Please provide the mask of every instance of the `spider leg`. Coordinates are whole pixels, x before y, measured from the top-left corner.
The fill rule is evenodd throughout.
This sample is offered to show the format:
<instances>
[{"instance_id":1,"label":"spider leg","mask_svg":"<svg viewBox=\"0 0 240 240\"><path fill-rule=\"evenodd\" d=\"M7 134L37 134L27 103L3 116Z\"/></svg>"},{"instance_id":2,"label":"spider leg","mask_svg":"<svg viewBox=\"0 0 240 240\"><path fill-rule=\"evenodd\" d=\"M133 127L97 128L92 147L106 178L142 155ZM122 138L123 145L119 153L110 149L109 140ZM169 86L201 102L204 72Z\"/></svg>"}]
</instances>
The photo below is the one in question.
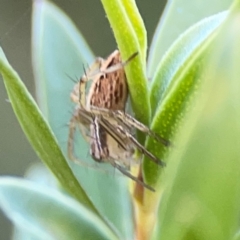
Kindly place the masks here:
<instances>
[{"instance_id":1,"label":"spider leg","mask_svg":"<svg viewBox=\"0 0 240 240\"><path fill-rule=\"evenodd\" d=\"M92 122L90 126L91 136L93 136L93 138L91 142L90 143L90 153L93 159L98 162L105 162L105 161L109 156L108 144L107 139L107 134L103 126L100 124L98 116L93 116Z\"/></svg>"},{"instance_id":2,"label":"spider leg","mask_svg":"<svg viewBox=\"0 0 240 240\"><path fill-rule=\"evenodd\" d=\"M104 60L104 59L101 58L100 57L96 58L92 65L89 67L88 71L83 71L85 72L83 76L81 78L79 82L79 102L82 107L86 106L86 83L90 80L96 75L99 74L100 70L101 67Z\"/></svg>"},{"instance_id":3,"label":"spider leg","mask_svg":"<svg viewBox=\"0 0 240 240\"><path fill-rule=\"evenodd\" d=\"M70 120L69 127L68 143L67 148L68 158L74 162L78 162L78 159L75 157L74 152L74 134L75 134L78 123L77 116L76 118L75 113Z\"/></svg>"},{"instance_id":4,"label":"spider leg","mask_svg":"<svg viewBox=\"0 0 240 240\"><path fill-rule=\"evenodd\" d=\"M116 127L111 122L106 119L102 117L100 119L100 123L107 133L123 148L123 150L127 151L128 149L126 144L126 140L125 142L124 139L121 134L118 134L120 133L116 131Z\"/></svg>"},{"instance_id":5,"label":"spider leg","mask_svg":"<svg viewBox=\"0 0 240 240\"><path fill-rule=\"evenodd\" d=\"M161 166L165 166L165 163L163 162L150 152L141 144L140 144L134 136L126 130L120 125L116 124L117 125L112 125L108 120L102 117L101 119L100 117L101 124L105 129L118 143L121 147L127 151L129 150L129 141L135 145L142 153L143 154L150 158L152 161Z\"/></svg>"},{"instance_id":6,"label":"spider leg","mask_svg":"<svg viewBox=\"0 0 240 240\"><path fill-rule=\"evenodd\" d=\"M89 164L81 160L74 155L74 135L76 132L78 126L82 135L88 143L91 139L92 141L96 140L91 138L94 136L87 136L86 132L86 128L84 128L84 124L90 124L91 119L92 115L93 114L89 113L83 109L81 109L77 108L74 113L74 114L70 120L69 127L68 146L68 158L76 164L84 167L93 169L99 171L97 172L102 172L106 174L108 174L108 171L103 169L96 168L96 166L94 165ZM80 120L81 118L81 122L80 124Z\"/></svg>"},{"instance_id":7,"label":"spider leg","mask_svg":"<svg viewBox=\"0 0 240 240\"><path fill-rule=\"evenodd\" d=\"M108 109L104 108L100 108L93 106L91 106L91 109L94 114L102 115L108 117L112 117L127 127L128 129L133 127L134 128L138 129L138 130L147 134L155 139L159 142L166 146L170 146L170 141L167 140L163 138L150 129L148 127L137 120L130 115L119 110L115 111L112 111Z\"/></svg>"},{"instance_id":8,"label":"spider leg","mask_svg":"<svg viewBox=\"0 0 240 240\"><path fill-rule=\"evenodd\" d=\"M155 192L155 189L150 186L146 184L142 181L138 179L138 178L134 176L126 170L126 169L119 165L113 160L112 159L111 164L112 166L117 169L123 174L139 184L148 189L151 191Z\"/></svg>"},{"instance_id":9,"label":"spider leg","mask_svg":"<svg viewBox=\"0 0 240 240\"><path fill-rule=\"evenodd\" d=\"M126 61L118 63L112 66L107 68L107 69L99 71L102 73L111 73L125 67L130 61L138 55L138 52L136 52L130 56Z\"/></svg>"},{"instance_id":10,"label":"spider leg","mask_svg":"<svg viewBox=\"0 0 240 240\"><path fill-rule=\"evenodd\" d=\"M89 167L88 166L88 164L84 162L77 158L74 154L74 136L78 126L82 135L86 141L89 141L89 139L87 135L83 124L79 124L79 108L77 108L74 113L71 119L70 120L69 127L69 131L67 148L68 158L74 162L81 165ZM89 120L85 115L85 122L89 121ZM81 121L83 121L82 118ZM83 113L82 115L84 116Z\"/></svg>"},{"instance_id":11,"label":"spider leg","mask_svg":"<svg viewBox=\"0 0 240 240\"><path fill-rule=\"evenodd\" d=\"M137 129L140 131L145 133L157 140L157 141L162 143L162 144L166 146L170 146L170 141L167 140L163 138L150 129L148 127L137 120L130 115L121 111L118 110L118 111L113 112L113 115L120 120L120 121Z\"/></svg>"},{"instance_id":12,"label":"spider leg","mask_svg":"<svg viewBox=\"0 0 240 240\"><path fill-rule=\"evenodd\" d=\"M127 131L125 130L124 129L122 126L118 125L119 126L116 126L117 131L118 131L125 136L126 136L126 138L130 140L138 149L141 152L151 160L157 164L163 167L166 165L163 161L158 158L146 149L143 145L138 142L136 138L134 138L134 136Z\"/></svg>"}]
</instances>

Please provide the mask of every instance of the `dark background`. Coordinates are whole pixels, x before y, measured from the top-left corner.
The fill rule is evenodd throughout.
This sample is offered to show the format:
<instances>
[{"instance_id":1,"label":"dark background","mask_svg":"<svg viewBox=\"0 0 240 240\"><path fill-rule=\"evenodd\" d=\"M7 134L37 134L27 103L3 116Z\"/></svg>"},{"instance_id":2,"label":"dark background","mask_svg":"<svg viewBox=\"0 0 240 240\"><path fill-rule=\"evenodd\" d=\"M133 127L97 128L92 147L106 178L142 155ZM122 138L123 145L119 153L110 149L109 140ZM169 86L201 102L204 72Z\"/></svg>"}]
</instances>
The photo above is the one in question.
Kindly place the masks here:
<instances>
[{"instance_id":1,"label":"dark background","mask_svg":"<svg viewBox=\"0 0 240 240\"><path fill-rule=\"evenodd\" d=\"M31 65L31 8L32 0L1 0L0 7L0 44L4 51L8 59L11 64L19 74L29 90L34 95L35 89ZM0 175L23 176L27 168L32 164L40 161L32 149L24 135L13 113L11 106L7 101L7 95L0 75ZM55 0L54 2L69 15L81 31L95 55L105 57L117 47L101 4L100 0ZM136 0L140 12L144 20L148 34L149 46L156 26L158 22L166 0ZM10 239L11 233L11 223L5 218L0 209L0 239Z\"/></svg>"}]
</instances>

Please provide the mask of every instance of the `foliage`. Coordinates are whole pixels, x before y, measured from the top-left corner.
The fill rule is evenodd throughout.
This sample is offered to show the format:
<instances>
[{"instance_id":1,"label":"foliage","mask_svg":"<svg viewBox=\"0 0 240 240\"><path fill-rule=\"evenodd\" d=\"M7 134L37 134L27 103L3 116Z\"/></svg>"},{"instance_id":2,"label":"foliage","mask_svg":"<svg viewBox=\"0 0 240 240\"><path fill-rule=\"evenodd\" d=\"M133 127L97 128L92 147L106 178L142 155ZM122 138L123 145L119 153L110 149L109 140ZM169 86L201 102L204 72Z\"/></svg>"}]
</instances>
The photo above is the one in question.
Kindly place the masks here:
<instances>
[{"instance_id":1,"label":"foliage","mask_svg":"<svg viewBox=\"0 0 240 240\"><path fill-rule=\"evenodd\" d=\"M169 2L155 34L154 40L150 47L150 58L146 62L147 42L147 32L134 0L101 0L123 59L138 51L140 56L125 68L131 97L131 103L135 117L160 135L171 141L171 146L167 148L149 138L145 139L143 135L138 134L138 139L145 144L146 148L167 163L167 168L161 168L144 158L139 175L148 184L157 189L154 193L135 185L129 193L126 184L128 179L110 175L92 169L87 172L82 167L70 162L66 159L66 146L58 143L67 136L67 130L59 135L57 127L67 122L72 117L61 110L71 107L69 95L72 86L65 79L65 74L80 75L79 66L92 61L94 57L84 39L67 16L53 4L47 1L34 1L32 40L33 63L40 110L17 74L8 62L3 52L0 52L0 69L14 111L22 128L36 152L58 181L54 186L41 185L34 181L4 177L0 177L0 205L7 215L16 225L15 239L180 239L239 239L238 226L240 191L239 177L240 153L237 148L240 134L238 101L239 95L239 60L240 56L239 39L240 2L236 0L230 9L230 1L215 1L210 7L208 1L200 1L206 7L196 13L194 18L188 17L192 5L183 0L177 0ZM80 136L76 144L80 146L78 155L88 162L92 161L90 157L86 158L88 147ZM39 172L38 167L30 173L35 179ZM182 12L181 19L176 12L180 6ZM217 11L227 9L228 7L229 11L211 15ZM183 33L176 31L176 26L180 26ZM133 204L135 215L130 211ZM178 36L174 41L172 35ZM165 42L171 43L170 48Z\"/></svg>"}]
</instances>

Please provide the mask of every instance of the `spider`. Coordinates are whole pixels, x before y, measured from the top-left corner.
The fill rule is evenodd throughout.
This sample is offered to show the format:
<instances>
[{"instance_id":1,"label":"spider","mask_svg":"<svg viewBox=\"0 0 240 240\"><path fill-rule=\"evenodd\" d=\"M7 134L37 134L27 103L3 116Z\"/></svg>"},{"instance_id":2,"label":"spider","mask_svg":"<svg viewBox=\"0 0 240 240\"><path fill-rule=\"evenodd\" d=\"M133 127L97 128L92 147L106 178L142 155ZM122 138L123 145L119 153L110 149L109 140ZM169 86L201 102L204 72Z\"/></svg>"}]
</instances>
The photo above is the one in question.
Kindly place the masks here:
<instances>
[{"instance_id":1,"label":"spider","mask_svg":"<svg viewBox=\"0 0 240 240\"><path fill-rule=\"evenodd\" d=\"M115 168L128 177L152 191L156 191L151 187L140 180L129 172L131 164L140 162L134 156L137 149L144 155L157 164L161 166L166 166L163 162L150 152L141 144L137 140L131 133L132 129L137 129L147 134L168 147L169 142L156 134L143 124L138 121L128 114L125 113L125 108L128 95L128 89L124 67L127 64L139 54L135 53L124 62L121 61L120 52L116 49L107 59L97 58L94 62L76 85L71 93L71 99L76 105L73 115L70 121L68 143L68 154L70 159L79 163L79 160L74 155L74 145L73 138L78 127L86 141L90 143L90 154L95 161L109 163ZM88 93L86 98L86 84L89 80L93 80Z\"/></svg>"}]
</instances>

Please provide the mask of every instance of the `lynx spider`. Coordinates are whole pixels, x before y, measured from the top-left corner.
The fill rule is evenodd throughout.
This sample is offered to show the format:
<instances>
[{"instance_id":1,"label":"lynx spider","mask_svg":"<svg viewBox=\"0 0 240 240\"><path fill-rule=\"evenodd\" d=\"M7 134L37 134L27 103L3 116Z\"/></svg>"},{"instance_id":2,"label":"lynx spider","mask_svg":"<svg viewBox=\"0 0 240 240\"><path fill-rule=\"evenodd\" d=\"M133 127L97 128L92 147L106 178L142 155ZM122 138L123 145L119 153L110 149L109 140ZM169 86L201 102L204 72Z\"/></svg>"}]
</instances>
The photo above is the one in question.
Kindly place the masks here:
<instances>
[{"instance_id":1,"label":"lynx spider","mask_svg":"<svg viewBox=\"0 0 240 240\"><path fill-rule=\"evenodd\" d=\"M170 143L153 132L147 127L129 115L125 113L125 107L128 95L128 90L126 78L124 70L124 66L130 62L138 54L135 53L122 63L119 51L115 50L107 59L97 58L80 80L75 86L71 94L71 99L76 105L74 113L70 121L68 145L68 154L70 159L78 163L82 162L74 156L74 145L73 138L78 126L86 141L90 143L90 153L93 159L98 162L107 162L127 176L150 190L154 191L154 189L143 182L129 172L129 169L136 149L137 149L158 165L164 166L164 163L141 145L131 133L132 128L137 129L147 134L167 146ZM86 83L91 79L93 80L86 98Z\"/></svg>"}]
</instances>

